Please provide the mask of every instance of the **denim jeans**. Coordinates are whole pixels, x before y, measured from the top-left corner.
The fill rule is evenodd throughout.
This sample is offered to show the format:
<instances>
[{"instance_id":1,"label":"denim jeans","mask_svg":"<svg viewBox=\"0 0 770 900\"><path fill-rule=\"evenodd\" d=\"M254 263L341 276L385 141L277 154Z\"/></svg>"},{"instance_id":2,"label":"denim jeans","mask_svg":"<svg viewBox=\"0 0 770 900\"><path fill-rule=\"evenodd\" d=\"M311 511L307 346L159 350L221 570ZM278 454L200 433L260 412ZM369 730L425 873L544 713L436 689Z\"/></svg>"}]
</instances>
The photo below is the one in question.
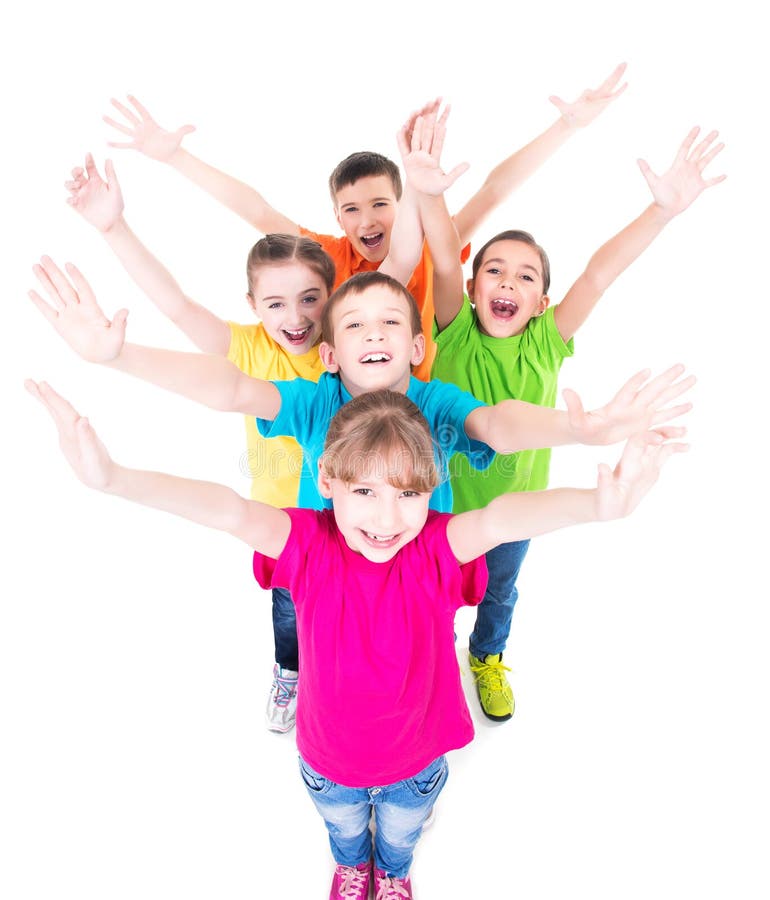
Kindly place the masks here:
<instances>
[{"instance_id":1,"label":"denim jeans","mask_svg":"<svg viewBox=\"0 0 770 900\"><path fill-rule=\"evenodd\" d=\"M294 604L288 591L282 588L274 587L272 591L272 613L275 649L275 662L282 667L295 671L299 671L298 656L298 642L296 626L296 612Z\"/></svg>"},{"instance_id":2,"label":"denim jeans","mask_svg":"<svg viewBox=\"0 0 770 900\"><path fill-rule=\"evenodd\" d=\"M469 640L469 652L477 658L483 660L486 655L503 653L510 631L513 612L518 595L516 583L520 568L529 546L529 540L502 544L486 553L486 560L489 576L487 591L481 603L478 607L475 626Z\"/></svg>"},{"instance_id":3,"label":"denim jeans","mask_svg":"<svg viewBox=\"0 0 770 900\"><path fill-rule=\"evenodd\" d=\"M332 853L338 865L355 866L368 861L373 855L376 867L385 871L388 876L402 878L408 874L412 861L414 848L421 834L422 827L448 777L448 768L445 756L441 756L413 777L393 784L363 788L350 788L333 782L314 770L300 757L300 771L309 794L327 827ZM369 827L372 813L375 819L374 839Z\"/></svg>"}]
</instances>

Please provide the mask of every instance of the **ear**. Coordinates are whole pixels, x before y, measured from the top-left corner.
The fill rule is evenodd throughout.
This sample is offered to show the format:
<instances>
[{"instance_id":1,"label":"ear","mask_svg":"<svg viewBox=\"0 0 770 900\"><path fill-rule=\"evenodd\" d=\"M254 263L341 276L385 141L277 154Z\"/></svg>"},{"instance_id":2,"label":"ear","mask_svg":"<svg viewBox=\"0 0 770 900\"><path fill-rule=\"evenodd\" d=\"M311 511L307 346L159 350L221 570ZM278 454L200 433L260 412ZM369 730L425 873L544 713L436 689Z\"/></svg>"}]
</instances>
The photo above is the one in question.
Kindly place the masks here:
<instances>
[{"instance_id":1,"label":"ear","mask_svg":"<svg viewBox=\"0 0 770 900\"><path fill-rule=\"evenodd\" d=\"M414 366L419 365L422 361L425 355L426 346L425 345L425 336L421 333L414 337L412 354L410 362Z\"/></svg>"},{"instance_id":2,"label":"ear","mask_svg":"<svg viewBox=\"0 0 770 900\"><path fill-rule=\"evenodd\" d=\"M466 292L468 296L471 300L473 299L474 283L475 283L473 278L469 278L466 282Z\"/></svg>"},{"instance_id":3,"label":"ear","mask_svg":"<svg viewBox=\"0 0 770 900\"><path fill-rule=\"evenodd\" d=\"M318 486L319 492L324 499L331 499L332 497L331 481L324 470L323 463L323 459L321 458L318 463L319 472L318 473Z\"/></svg>"},{"instance_id":4,"label":"ear","mask_svg":"<svg viewBox=\"0 0 770 900\"><path fill-rule=\"evenodd\" d=\"M547 295L543 295L539 301L538 312L535 314L538 316L542 315L548 307L550 303L550 299Z\"/></svg>"},{"instance_id":5,"label":"ear","mask_svg":"<svg viewBox=\"0 0 770 900\"><path fill-rule=\"evenodd\" d=\"M248 303L254 313L258 315L256 304L256 301L251 293L252 292L247 292L245 296Z\"/></svg>"},{"instance_id":6,"label":"ear","mask_svg":"<svg viewBox=\"0 0 770 900\"><path fill-rule=\"evenodd\" d=\"M339 371L339 365L337 361L333 346L327 342L323 341L319 344L319 355L324 366L330 373L334 374Z\"/></svg>"},{"instance_id":7,"label":"ear","mask_svg":"<svg viewBox=\"0 0 770 900\"><path fill-rule=\"evenodd\" d=\"M334 215L337 222L339 226L343 231L345 230L342 222L341 217L340 211L338 206L335 202L333 209Z\"/></svg>"}]
</instances>

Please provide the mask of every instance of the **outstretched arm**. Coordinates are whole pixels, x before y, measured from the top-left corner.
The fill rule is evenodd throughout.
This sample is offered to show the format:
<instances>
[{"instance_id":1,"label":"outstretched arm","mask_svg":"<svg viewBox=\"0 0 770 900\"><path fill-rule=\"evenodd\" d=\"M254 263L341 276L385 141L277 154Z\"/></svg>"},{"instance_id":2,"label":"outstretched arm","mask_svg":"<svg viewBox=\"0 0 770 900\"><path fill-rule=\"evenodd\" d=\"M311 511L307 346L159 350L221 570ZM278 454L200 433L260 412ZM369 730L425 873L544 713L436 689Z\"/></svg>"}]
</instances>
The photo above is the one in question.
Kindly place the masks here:
<instances>
[{"instance_id":1,"label":"outstretched arm","mask_svg":"<svg viewBox=\"0 0 770 900\"><path fill-rule=\"evenodd\" d=\"M186 295L171 274L141 242L128 225L124 216L124 204L121 190L112 162L108 159L105 164L105 178L101 178L91 154L86 154L84 168L78 167L72 170L72 180L64 183L70 194L66 202L101 234L129 275L160 311L184 332L202 352L223 355L228 353L231 335L228 324Z\"/></svg>"},{"instance_id":2,"label":"outstretched arm","mask_svg":"<svg viewBox=\"0 0 770 900\"><path fill-rule=\"evenodd\" d=\"M586 89L575 102L569 103L554 95L548 99L559 109L560 116L549 128L524 147L500 163L489 175L481 188L454 217L462 247L468 242L489 214L523 183L579 129L589 124L614 100L622 94L626 87L625 83L617 87L626 67L625 63L617 66L605 81L597 89Z\"/></svg>"},{"instance_id":3,"label":"outstretched arm","mask_svg":"<svg viewBox=\"0 0 770 900\"><path fill-rule=\"evenodd\" d=\"M169 165L250 224L263 233L283 233L299 235L299 226L274 208L253 188L195 157L181 146L184 136L195 130L193 125L186 125L172 132L164 130L152 117L146 108L133 95L128 95L130 107L115 99L111 100L113 106L123 117L122 122L105 115L104 121L129 139L109 142L108 146L134 149L151 158Z\"/></svg>"},{"instance_id":4,"label":"outstretched arm","mask_svg":"<svg viewBox=\"0 0 770 900\"><path fill-rule=\"evenodd\" d=\"M476 558L501 543L526 539L576 524L617 519L629 515L638 505L656 481L663 465L671 455L688 449L687 444L671 442L670 438L678 435L678 429L663 428L638 434L628 440L620 460L614 470L603 464L599 466L597 487L593 489L555 489L536 492L521 492L502 495L483 508L457 515L448 523L447 534L452 551L461 564Z\"/></svg>"},{"instance_id":5,"label":"outstretched arm","mask_svg":"<svg viewBox=\"0 0 770 900\"><path fill-rule=\"evenodd\" d=\"M265 555L277 558L284 548L290 532L290 519L284 511L256 501L247 500L223 485L123 467L113 461L87 419L80 416L70 403L44 382L37 383L29 379L24 386L48 411L58 430L60 449L78 478L88 487L167 512L205 526L230 533Z\"/></svg>"},{"instance_id":6,"label":"outstretched arm","mask_svg":"<svg viewBox=\"0 0 770 900\"><path fill-rule=\"evenodd\" d=\"M491 406L478 407L465 418L465 429L469 438L484 442L499 453L511 453L526 449L536 449L572 444L607 445L626 439L632 435L677 418L690 410L693 404L687 403L669 407L670 402L688 391L695 383L694 375L683 379L684 366L675 365L651 380L649 370L640 371L628 381L608 404L589 412L585 411L577 394L569 389L562 391L567 407L566 412L515 400L506 400ZM668 429L671 437L684 435L684 429Z\"/></svg>"},{"instance_id":7,"label":"outstretched arm","mask_svg":"<svg viewBox=\"0 0 770 900\"><path fill-rule=\"evenodd\" d=\"M697 126L691 130L681 145L670 169L661 176L655 175L644 160L639 160L639 166L653 194L653 203L636 219L601 247L591 258L585 270L569 290L563 301L554 308L554 319L562 338L567 342L585 321L611 283L642 254L670 221L690 206L704 190L724 180L725 175L709 178L703 176L705 168L724 147L723 143L713 144L719 132L711 131L693 150L693 145L699 133Z\"/></svg>"},{"instance_id":8,"label":"outstretched arm","mask_svg":"<svg viewBox=\"0 0 770 900\"><path fill-rule=\"evenodd\" d=\"M437 119L438 105L406 124L398 134L398 144L407 178L407 186L416 191L420 217L433 262L433 294L435 317L439 330L447 327L460 311L463 299L462 266L460 261L461 247L458 233L446 207L444 193L468 168L467 163L461 163L448 173L443 171L439 162L446 132L446 122L451 107L447 107Z\"/></svg>"},{"instance_id":9,"label":"outstretched arm","mask_svg":"<svg viewBox=\"0 0 770 900\"><path fill-rule=\"evenodd\" d=\"M50 303L33 289L28 295L44 317L77 354L87 361L100 363L129 374L218 410L237 412L271 420L277 416L281 404L280 393L271 382L248 377L224 357L197 353L182 353L125 344L126 309L119 310L111 321L105 316L86 280L74 265L66 264L67 277L49 257L43 257L40 264L32 268L49 299Z\"/></svg>"}]
</instances>

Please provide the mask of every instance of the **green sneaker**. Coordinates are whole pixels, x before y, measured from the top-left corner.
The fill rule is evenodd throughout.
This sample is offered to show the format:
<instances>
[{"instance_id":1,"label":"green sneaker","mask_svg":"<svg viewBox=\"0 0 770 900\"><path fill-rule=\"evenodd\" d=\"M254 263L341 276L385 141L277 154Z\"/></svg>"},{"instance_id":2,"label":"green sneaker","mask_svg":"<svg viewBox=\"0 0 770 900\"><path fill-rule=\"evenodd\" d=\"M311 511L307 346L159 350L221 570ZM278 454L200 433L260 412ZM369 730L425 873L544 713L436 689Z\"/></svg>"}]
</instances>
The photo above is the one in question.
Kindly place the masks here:
<instances>
[{"instance_id":1,"label":"green sneaker","mask_svg":"<svg viewBox=\"0 0 770 900\"><path fill-rule=\"evenodd\" d=\"M469 654L470 668L474 675L476 681L481 707L485 715L489 718L496 721L503 721L511 718L514 712L515 703L512 691L505 674L510 668L502 664L502 654L487 655L483 661Z\"/></svg>"}]
</instances>

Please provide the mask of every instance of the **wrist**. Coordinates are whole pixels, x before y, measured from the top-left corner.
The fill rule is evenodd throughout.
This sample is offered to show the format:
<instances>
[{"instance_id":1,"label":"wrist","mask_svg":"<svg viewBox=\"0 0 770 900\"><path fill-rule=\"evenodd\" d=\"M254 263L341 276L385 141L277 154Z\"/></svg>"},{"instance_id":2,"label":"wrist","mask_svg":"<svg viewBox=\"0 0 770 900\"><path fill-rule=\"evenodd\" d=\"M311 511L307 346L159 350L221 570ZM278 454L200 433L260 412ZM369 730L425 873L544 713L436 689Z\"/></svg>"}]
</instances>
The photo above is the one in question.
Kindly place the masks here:
<instances>
[{"instance_id":1,"label":"wrist","mask_svg":"<svg viewBox=\"0 0 770 900\"><path fill-rule=\"evenodd\" d=\"M122 213L110 226L100 230L102 235L107 241L118 239L122 237L127 233L128 229L127 223Z\"/></svg>"}]
</instances>

